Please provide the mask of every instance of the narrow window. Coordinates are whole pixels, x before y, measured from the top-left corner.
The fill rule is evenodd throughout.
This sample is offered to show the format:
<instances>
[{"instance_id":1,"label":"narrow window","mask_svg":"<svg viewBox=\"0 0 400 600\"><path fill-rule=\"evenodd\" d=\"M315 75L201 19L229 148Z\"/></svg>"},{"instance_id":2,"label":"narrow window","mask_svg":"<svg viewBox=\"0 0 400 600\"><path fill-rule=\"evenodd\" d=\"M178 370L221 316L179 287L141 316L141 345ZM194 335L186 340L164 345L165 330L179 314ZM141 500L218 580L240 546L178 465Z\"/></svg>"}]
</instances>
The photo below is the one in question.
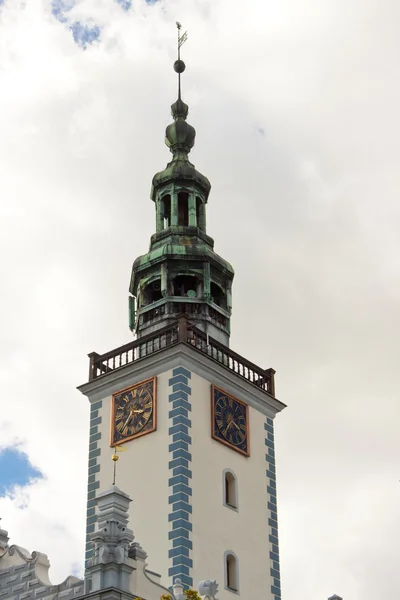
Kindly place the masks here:
<instances>
[{"instance_id":1,"label":"narrow window","mask_svg":"<svg viewBox=\"0 0 400 600\"><path fill-rule=\"evenodd\" d=\"M186 193L179 193L178 196L178 225L183 226L188 226L188 194Z\"/></svg>"},{"instance_id":2,"label":"narrow window","mask_svg":"<svg viewBox=\"0 0 400 600\"><path fill-rule=\"evenodd\" d=\"M237 481L235 475L230 471L225 471L224 476L224 504L232 508L237 509Z\"/></svg>"},{"instance_id":3,"label":"narrow window","mask_svg":"<svg viewBox=\"0 0 400 600\"><path fill-rule=\"evenodd\" d=\"M237 592L238 590L238 562L236 556L231 552L227 552L225 555L225 563L226 585L227 589Z\"/></svg>"},{"instance_id":4,"label":"narrow window","mask_svg":"<svg viewBox=\"0 0 400 600\"><path fill-rule=\"evenodd\" d=\"M163 219L163 229L170 227L171 223L171 199L169 195L167 195L163 197L162 201L164 206Z\"/></svg>"}]
</instances>

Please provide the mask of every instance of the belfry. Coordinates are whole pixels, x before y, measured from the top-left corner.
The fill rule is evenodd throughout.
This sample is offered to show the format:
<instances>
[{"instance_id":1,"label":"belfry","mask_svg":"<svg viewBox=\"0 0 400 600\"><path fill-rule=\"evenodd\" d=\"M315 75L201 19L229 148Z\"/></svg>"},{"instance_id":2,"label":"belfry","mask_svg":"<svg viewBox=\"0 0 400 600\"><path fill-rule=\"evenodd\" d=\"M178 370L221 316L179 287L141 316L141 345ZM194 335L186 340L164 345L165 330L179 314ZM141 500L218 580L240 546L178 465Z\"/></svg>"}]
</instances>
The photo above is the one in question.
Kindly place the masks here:
<instances>
[{"instance_id":1,"label":"belfry","mask_svg":"<svg viewBox=\"0 0 400 600\"><path fill-rule=\"evenodd\" d=\"M179 314L184 314L201 330L224 344L229 345L230 319L232 304L231 290L234 272L230 264L214 252L214 240L207 235L206 220L206 208L211 186L209 180L194 167L188 156L195 142L196 131L187 121L188 107L181 99L180 75L186 67L180 57L173 65L179 76L178 100L170 107L174 122L167 127L165 141L173 156L165 169L154 176L151 189L151 196L156 208L156 231L151 238L149 252L134 261L130 286L130 325L139 339L174 321Z\"/></svg>"},{"instance_id":2,"label":"belfry","mask_svg":"<svg viewBox=\"0 0 400 600\"><path fill-rule=\"evenodd\" d=\"M87 518L87 565L93 571L93 538L99 518L98 499L103 498L113 479L111 454L120 448L126 450L119 460L116 483L132 500L132 526L156 572L152 575L169 588L176 583L188 589L205 576L219 582L219 599L228 600L234 594L247 599L261 595L272 600L281 599L280 582L274 437L273 418L285 406L275 397L274 370L260 368L229 348L233 271L230 264L214 252L214 242L207 232L206 209L211 187L209 180L189 161L189 154L195 142L195 130L187 121L188 107L181 98L181 75L186 68L180 57L180 48L185 38L178 25L178 59L173 66L178 76L178 98L172 105L173 122L166 128L166 142L173 159L153 178L150 195L155 207L155 233L151 236L149 252L133 262L130 286L130 328L135 334L132 342L104 354L90 353L89 381L78 389L89 398L91 409Z\"/></svg>"}]
</instances>

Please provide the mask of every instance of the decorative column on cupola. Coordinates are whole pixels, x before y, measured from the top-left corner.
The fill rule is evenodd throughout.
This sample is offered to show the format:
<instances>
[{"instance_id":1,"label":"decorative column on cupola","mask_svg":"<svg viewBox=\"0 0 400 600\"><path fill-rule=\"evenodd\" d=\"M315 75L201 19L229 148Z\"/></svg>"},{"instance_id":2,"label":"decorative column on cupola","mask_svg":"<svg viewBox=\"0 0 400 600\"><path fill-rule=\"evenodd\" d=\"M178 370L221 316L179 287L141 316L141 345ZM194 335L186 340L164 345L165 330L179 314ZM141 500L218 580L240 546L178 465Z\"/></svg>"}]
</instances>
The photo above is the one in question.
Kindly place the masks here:
<instances>
[{"instance_id":1,"label":"decorative column on cupola","mask_svg":"<svg viewBox=\"0 0 400 600\"><path fill-rule=\"evenodd\" d=\"M139 338L162 328L176 320L178 315L185 314L192 323L206 333L224 344L229 344L232 297L231 293L234 271L230 264L214 252L214 240L207 235L206 208L211 187L209 180L190 162L188 156L195 143L196 130L187 121L189 109L181 97L181 76L186 66L180 58L180 48L186 37L178 34L178 59L174 64L174 69L178 74L178 98L171 107L173 122L166 129L165 142L173 156L165 169L154 176L151 189L151 198L155 204L156 214L156 232L151 238L149 252L135 260L133 265L130 287L130 328Z\"/></svg>"}]
</instances>

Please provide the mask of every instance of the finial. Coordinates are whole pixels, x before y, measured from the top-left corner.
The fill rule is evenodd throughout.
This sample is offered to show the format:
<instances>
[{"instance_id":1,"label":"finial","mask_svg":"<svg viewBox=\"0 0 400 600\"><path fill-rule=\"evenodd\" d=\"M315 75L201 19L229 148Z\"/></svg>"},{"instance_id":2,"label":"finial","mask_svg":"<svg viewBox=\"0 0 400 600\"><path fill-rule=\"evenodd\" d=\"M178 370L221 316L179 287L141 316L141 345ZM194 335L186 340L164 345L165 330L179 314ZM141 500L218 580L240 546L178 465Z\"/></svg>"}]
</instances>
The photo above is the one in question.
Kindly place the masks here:
<instances>
[{"instance_id":1,"label":"finial","mask_svg":"<svg viewBox=\"0 0 400 600\"><path fill-rule=\"evenodd\" d=\"M185 600L186 597L184 593L184 588L183 586L180 578L176 578L172 587L173 589L173 593L176 600Z\"/></svg>"},{"instance_id":2,"label":"finial","mask_svg":"<svg viewBox=\"0 0 400 600\"><path fill-rule=\"evenodd\" d=\"M181 35L181 24L178 22L176 22L178 33L178 57L174 64L174 69L178 74L178 99L181 100L181 73L183 73L186 67L184 62L180 59L180 49L182 45L186 42L188 36L186 32Z\"/></svg>"},{"instance_id":3,"label":"finial","mask_svg":"<svg viewBox=\"0 0 400 600\"><path fill-rule=\"evenodd\" d=\"M118 452L123 452L127 450L127 448L123 446L114 446L113 449L114 449L114 453L112 455L112 459L114 464L113 467L113 481L112 485L116 485L116 468L117 462L119 459Z\"/></svg>"}]
</instances>

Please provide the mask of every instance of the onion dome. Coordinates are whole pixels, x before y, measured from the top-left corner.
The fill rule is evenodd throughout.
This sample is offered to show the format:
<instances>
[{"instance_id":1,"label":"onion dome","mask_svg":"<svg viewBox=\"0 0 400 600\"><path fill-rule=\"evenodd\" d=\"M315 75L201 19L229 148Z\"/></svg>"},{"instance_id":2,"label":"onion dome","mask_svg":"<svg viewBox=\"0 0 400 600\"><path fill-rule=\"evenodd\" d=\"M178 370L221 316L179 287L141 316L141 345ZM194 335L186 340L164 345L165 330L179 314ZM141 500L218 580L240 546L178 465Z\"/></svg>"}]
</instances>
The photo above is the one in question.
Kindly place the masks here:
<instances>
[{"instance_id":1,"label":"onion dome","mask_svg":"<svg viewBox=\"0 0 400 600\"><path fill-rule=\"evenodd\" d=\"M166 132L165 142L173 154L174 154L180 151L188 154L194 145L196 133L195 129L185 121L188 114L188 106L179 98L171 107L171 113L175 121L167 127Z\"/></svg>"},{"instance_id":2,"label":"onion dome","mask_svg":"<svg viewBox=\"0 0 400 600\"><path fill-rule=\"evenodd\" d=\"M211 187L211 185L207 177L200 173L188 159L188 155L194 145L196 133L195 129L186 120L189 110L188 105L183 102L180 97L171 107L171 113L175 121L166 127L165 143L173 154L173 159L164 170L155 175L152 183L151 198L155 200L156 191L161 186L172 181L184 181L187 183L191 181L200 187L207 200Z\"/></svg>"}]
</instances>

